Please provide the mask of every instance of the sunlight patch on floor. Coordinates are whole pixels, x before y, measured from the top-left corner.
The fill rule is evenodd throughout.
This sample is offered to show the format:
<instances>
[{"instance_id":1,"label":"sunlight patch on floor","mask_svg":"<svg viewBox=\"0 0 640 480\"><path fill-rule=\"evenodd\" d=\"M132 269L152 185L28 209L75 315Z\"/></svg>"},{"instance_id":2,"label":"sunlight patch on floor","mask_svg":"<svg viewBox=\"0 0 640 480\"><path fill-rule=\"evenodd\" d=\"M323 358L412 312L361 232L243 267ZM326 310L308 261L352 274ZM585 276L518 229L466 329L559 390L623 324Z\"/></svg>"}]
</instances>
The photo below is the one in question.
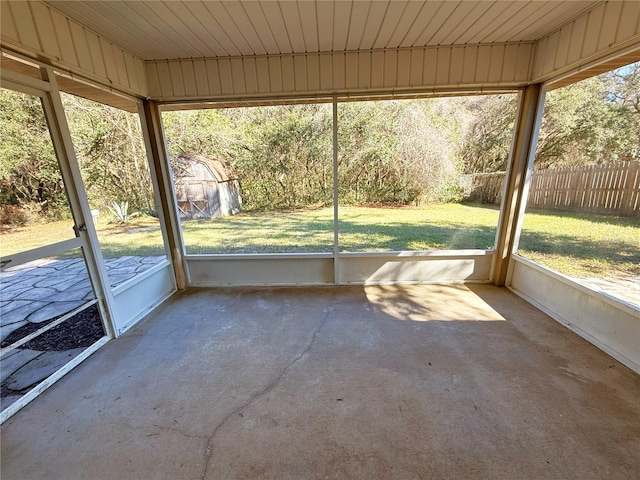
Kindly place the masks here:
<instances>
[{"instance_id":1,"label":"sunlight patch on floor","mask_svg":"<svg viewBox=\"0 0 640 480\"><path fill-rule=\"evenodd\" d=\"M480 297L464 285L412 285L392 286L379 285L381 286L368 286L364 289L367 298L376 311L382 312L396 319L425 322L426 321L505 321L505 318L496 311Z\"/></svg>"}]
</instances>

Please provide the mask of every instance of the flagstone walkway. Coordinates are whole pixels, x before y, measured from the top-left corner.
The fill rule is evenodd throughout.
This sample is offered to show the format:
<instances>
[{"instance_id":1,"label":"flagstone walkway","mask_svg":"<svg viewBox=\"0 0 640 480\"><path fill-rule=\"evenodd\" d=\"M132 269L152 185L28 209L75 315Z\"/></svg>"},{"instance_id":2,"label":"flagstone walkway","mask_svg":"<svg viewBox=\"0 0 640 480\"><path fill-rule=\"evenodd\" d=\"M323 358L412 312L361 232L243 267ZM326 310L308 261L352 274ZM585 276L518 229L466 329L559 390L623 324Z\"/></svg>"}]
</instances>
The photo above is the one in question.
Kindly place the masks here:
<instances>
[{"instance_id":1,"label":"flagstone walkway","mask_svg":"<svg viewBox=\"0 0 640 480\"><path fill-rule=\"evenodd\" d=\"M19 328L24 329L16 333L22 338L41 324L72 311L95 298L83 259L42 259L7 269L0 273L0 343ZM52 340L56 345L48 344L40 346L35 339L7 353L0 360L1 409L5 408L18 399L28 390L42 381L84 350L92 341L82 348L69 347L57 340ZM126 256L105 260L106 268L111 287L117 286L161 262L165 256ZM99 330L99 315L95 307L89 307L95 311L83 310L84 314L75 315L61 324L76 323L74 319L80 315L93 317ZM87 323L80 323L74 327L70 325L65 328L91 329ZM49 330L44 336L53 334L53 330ZM96 338L101 337L99 331Z\"/></svg>"},{"instance_id":2,"label":"flagstone walkway","mask_svg":"<svg viewBox=\"0 0 640 480\"><path fill-rule=\"evenodd\" d=\"M13 331L28 323L39 323L72 311L95 297L93 293L83 258L57 260L53 259L42 259L7 269L0 273L0 342ZM165 256L124 256L105 260L107 272L111 287L115 287L164 260Z\"/></svg>"}]
</instances>

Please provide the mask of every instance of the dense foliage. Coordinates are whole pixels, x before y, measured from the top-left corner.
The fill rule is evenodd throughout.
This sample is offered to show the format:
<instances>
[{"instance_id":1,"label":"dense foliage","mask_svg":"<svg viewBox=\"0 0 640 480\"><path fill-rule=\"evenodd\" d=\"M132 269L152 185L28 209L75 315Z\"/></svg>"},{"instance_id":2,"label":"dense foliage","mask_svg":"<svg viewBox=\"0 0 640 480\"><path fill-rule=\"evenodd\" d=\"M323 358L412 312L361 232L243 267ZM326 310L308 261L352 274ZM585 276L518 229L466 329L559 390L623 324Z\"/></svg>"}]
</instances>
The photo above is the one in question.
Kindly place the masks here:
<instances>
[{"instance_id":1,"label":"dense foliage","mask_svg":"<svg viewBox=\"0 0 640 480\"><path fill-rule=\"evenodd\" d=\"M399 203L403 204L433 201L447 201L459 198L458 179L465 166L462 152L471 135L470 128L476 119L473 109L490 97L470 97L422 100L340 103L338 109L338 153L339 197L342 204ZM170 155L174 157L183 151L217 157L230 163L238 173L245 207L261 209L331 204L333 194L332 139L332 109L330 104L314 104L177 112L166 112L163 117ZM515 101L505 102L513 110L507 113L507 129L512 129ZM502 150L508 155L508 143ZM500 97L514 99L514 95Z\"/></svg>"},{"instance_id":2,"label":"dense foliage","mask_svg":"<svg viewBox=\"0 0 640 480\"><path fill-rule=\"evenodd\" d=\"M91 207L101 210L113 208L114 203L120 205L127 202L131 211L150 213L154 210L154 198L149 168L138 115L63 93L62 98L76 154Z\"/></svg>"},{"instance_id":3,"label":"dense foliage","mask_svg":"<svg viewBox=\"0 0 640 480\"><path fill-rule=\"evenodd\" d=\"M63 210L66 204L66 197L50 135L39 98L0 89L0 200L3 205L9 205L26 207L23 212L15 211L24 221L31 215L55 215L59 211Z\"/></svg>"},{"instance_id":4,"label":"dense foliage","mask_svg":"<svg viewBox=\"0 0 640 480\"><path fill-rule=\"evenodd\" d=\"M460 199L459 179L461 174L503 171L507 164L518 100L517 95L488 95L417 100L339 103L338 165L339 197L342 205L385 203L406 204ZM332 203L332 111L330 103L227 109L209 109L163 113L163 122L171 156L184 152L210 155L229 162L238 173L245 209L289 208L327 205ZM543 168L640 160L640 64L633 65L548 93L534 167ZM64 105L91 206L105 211L115 203L127 203L132 212L153 212L154 204L149 171L137 115L64 94ZM66 212L64 189L39 98L0 90L0 200L6 213L8 206L40 216L55 216Z\"/></svg>"}]
</instances>

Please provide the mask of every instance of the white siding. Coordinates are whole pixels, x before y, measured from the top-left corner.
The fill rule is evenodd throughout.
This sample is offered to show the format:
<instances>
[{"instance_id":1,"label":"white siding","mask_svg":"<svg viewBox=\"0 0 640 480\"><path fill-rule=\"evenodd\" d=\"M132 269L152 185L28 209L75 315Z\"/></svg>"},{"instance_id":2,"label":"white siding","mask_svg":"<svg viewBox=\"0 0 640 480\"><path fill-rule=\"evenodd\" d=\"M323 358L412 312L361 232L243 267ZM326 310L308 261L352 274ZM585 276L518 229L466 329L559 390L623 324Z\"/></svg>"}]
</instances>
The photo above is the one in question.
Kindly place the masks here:
<instances>
[{"instance_id":1,"label":"white siding","mask_svg":"<svg viewBox=\"0 0 640 480\"><path fill-rule=\"evenodd\" d=\"M205 63L196 69L191 67L172 71L175 61L151 61L146 64L150 97L166 100L234 97L269 96L323 95L337 93L378 93L430 89L436 87L449 88L499 87L510 88L528 84L533 43L508 45L502 44L494 45L439 47L312 54L212 58L197 60ZM161 71L171 71L171 78L163 77ZM203 80L202 76L203 71L207 71L208 83Z\"/></svg>"},{"instance_id":2,"label":"white siding","mask_svg":"<svg viewBox=\"0 0 640 480\"><path fill-rule=\"evenodd\" d=\"M1 2L1 14L2 22L0 36L3 46L14 49L24 54L44 59L55 66L134 95L147 96L146 71L143 60L127 52L106 39L89 30L81 24L67 17L40 1L30 2L8 1Z\"/></svg>"},{"instance_id":3,"label":"white siding","mask_svg":"<svg viewBox=\"0 0 640 480\"><path fill-rule=\"evenodd\" d=\"M635 0L600 3L561 28L545 36L537 43L533 69L533 82L543 82L573 72L587 64L597 62L619 52L624 53L631 49L640 47L640 2Z\"/></svg>"}]
</instances>

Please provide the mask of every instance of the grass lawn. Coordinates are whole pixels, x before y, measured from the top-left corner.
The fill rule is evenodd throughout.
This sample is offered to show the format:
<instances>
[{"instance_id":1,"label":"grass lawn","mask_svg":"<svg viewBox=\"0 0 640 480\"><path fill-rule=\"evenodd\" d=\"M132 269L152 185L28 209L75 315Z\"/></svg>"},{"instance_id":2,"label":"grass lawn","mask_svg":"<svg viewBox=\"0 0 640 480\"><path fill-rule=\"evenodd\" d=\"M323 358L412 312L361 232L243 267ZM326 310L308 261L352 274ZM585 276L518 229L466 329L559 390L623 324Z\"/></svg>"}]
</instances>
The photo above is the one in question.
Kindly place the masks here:
<instances>
[{"instance_id":1,"label":"grass lawn","mask_svg":"<svg viewBox=\"0 0 640 480\"><path fill-rule=\"evenodd\" d=\"M143 256L164 254L164 247L158 219L151 217L140 217L133 219L128 225L119 225L100 220L96 226L99 241L103 255L108 258L118 257L128 255L138 255ZM70 219L52 222L31 224L23 227L3 228L0 237L0 256L8 256L15 253L74 238L73 223Z\"/></svg>"},{"instance_id":2,"label":"grass lawn","mask_svg":"<svg viewBox=\"0 0 640 480\"><path fill-rule=\"evenodd\" d=\"M363 207L340 207L340 232L339 243L342 251L379 251L402 250L457 249L485 249L493 247L498 216L498 209L454 204L445 204L422 207L371 208ZM210 253L272 253L295 252L331 252L333 247L333 208L308 210L265 212L246 212L230 217L205 221L188 221L183 223L183 234L188 254Z\"/></svg>"},{"instance_id":3,"label":"grass lawn","mask_svg":"<svg viewBox=\"0 0 640 480\"><path fill-rule=\"evenodd\" d=\"M489 249L493 247L498 216L498 208L481 205L444 204L419 207L376 208L364 207L340 207L340 247L342 251L373 251L451 249ZM577 278L640 275L640 223L637 219L554 212L532 211L525 218L519 253L554 269ZM183 222L183 234L188 253L263 253L286 252L331 252L333 239L332 208L293 211L261 212L243 212L230 218ZM122 226L101 222L97 227L101 247L106 257L129 255L162 255L162 244L157 218L135 218L128 225ZM4 230L0 239L0 255L7 255L71 237L70 221L65 221Z\"/></svg>"},{"instance_id":4,"label":"grass lawn","mask_svg":"<svg viewBox=\"0 0 640 480\"><path fill-rule=\"evenodd\" d=\"M575 278L640 276L640 219L572 213L531 210L525 215L518 253L548 267Z\"/></svg>"}]
</instances>

